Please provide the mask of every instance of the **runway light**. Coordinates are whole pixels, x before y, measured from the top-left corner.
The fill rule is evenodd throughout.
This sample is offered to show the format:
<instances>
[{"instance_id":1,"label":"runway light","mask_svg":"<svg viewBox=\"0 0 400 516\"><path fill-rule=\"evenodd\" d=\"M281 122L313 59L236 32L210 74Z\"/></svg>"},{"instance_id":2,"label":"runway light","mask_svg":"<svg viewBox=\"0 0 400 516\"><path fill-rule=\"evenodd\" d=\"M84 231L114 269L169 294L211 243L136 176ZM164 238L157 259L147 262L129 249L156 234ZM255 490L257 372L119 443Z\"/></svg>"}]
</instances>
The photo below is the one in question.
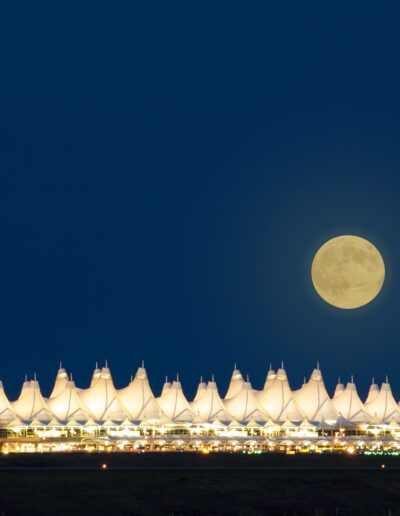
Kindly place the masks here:
<instances>
[{"instance_id":1,"label":"runway light","mask_svg":"<svg viewBox=\"0 0 400 516\"><path fill-rule=\"evenodd\" d=\"M381 467L381 469L385 469L386 465L384 464L382 464Z\"/></svg>"},{"instance_id":2,"label":"runway light","mask_svg":"<svg viewBox=\"0 0 400 516\"><path fill-rule=\"evenodd\" d=\"M105 464L102 464L102 469L107 469L108 465L107 467L107 464L103 463Z\"/></svg>"}]
</instances>

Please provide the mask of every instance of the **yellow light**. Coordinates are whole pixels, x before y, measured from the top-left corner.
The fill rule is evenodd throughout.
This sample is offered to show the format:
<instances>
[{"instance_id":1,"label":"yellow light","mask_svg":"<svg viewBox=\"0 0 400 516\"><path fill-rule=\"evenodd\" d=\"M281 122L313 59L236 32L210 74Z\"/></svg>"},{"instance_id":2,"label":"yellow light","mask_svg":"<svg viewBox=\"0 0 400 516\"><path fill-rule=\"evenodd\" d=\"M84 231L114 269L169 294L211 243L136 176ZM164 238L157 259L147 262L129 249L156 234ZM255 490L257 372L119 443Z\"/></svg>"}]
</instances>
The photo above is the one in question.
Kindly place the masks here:
<instances>
[{"instance_id":1,"label":"yellow light","mask_svg":"<svg viewBox=\"0 0 400 516\"><path fill-rule=\"evenodd\" d=\"M347 451L347 453L351 454L355 454L354 453L355 450L353 446L349 446L346 451Z\"/></svg>"},{"instance_id":2,"label":"yellow light","mask_svg":"<svg viewBox=\"0 0 400 516\"><path fill-rule=\"evenodd\" d=\"M107 464L103 463L105 464L102 464L102 469L107 469L108 465L107 467Z\"/></svg>"}]
</instances>

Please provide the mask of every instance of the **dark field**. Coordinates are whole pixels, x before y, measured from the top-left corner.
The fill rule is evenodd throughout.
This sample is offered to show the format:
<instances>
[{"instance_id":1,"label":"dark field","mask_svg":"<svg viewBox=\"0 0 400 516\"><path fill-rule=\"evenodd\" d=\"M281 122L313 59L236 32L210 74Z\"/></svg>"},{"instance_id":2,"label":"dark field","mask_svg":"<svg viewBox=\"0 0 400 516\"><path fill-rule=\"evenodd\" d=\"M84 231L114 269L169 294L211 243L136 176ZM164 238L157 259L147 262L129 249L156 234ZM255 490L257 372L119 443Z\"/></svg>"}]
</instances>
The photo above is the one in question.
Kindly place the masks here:
<instances>
[{"instance_id":1,"label":"dark field","mask_svg":"<svg viewBox=\"0 0 400 516\"><path fill-rule=\"evenodd\" d=\"M291 456L266 454L257 456L216 454L207 456L187 454L88 454L82 455L61 455L8 456L0 458L0 516L19 515L74 515L195 514L216 514L321 515L400 515L400 457L373 457L330 455ZM100 469L105 462L108 469Z\"/></svg>"}]
</instances>

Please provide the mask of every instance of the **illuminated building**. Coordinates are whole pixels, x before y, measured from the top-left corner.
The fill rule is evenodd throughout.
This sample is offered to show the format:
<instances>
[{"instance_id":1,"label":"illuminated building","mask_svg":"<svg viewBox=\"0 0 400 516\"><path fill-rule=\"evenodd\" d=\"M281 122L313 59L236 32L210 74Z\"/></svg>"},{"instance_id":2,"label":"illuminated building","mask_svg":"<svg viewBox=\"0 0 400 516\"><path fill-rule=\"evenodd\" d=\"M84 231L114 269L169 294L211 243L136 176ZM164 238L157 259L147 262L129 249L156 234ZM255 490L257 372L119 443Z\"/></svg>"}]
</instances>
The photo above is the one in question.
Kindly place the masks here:
<instances>
[{"instance_id":1,"label":"illuminated building","mask_svg":"<svg viewBox=\"0 0 400 516\"><path fill-rule=\"evenodd\" d=\"M207 383L201 380L194 401L187 400L178 377L172 384L166 380L159 397L154 396L143 363L127 387L117 390L114 385L108 364L102 368L96 367L88 389L79 389L61 366L49 398L43 397L37 378L24 382L18 399L10 403L0 381L0 443L2 452L99 451L163 451L186 450L207 452L214 451L302 451L347 450L350 454L360 450L377 451L400 450L400 408L394 398L387 378L380 388L373 382L365 403L360 399L353 378L345 387L339 382L332 398L328 395L319 366L312 373L310 379L297 390L292 390L283 366L276 372L270 369L262 390L255 390L235 367L226 396L222 399L214 378Z\"/></svg>"}]
</instances>

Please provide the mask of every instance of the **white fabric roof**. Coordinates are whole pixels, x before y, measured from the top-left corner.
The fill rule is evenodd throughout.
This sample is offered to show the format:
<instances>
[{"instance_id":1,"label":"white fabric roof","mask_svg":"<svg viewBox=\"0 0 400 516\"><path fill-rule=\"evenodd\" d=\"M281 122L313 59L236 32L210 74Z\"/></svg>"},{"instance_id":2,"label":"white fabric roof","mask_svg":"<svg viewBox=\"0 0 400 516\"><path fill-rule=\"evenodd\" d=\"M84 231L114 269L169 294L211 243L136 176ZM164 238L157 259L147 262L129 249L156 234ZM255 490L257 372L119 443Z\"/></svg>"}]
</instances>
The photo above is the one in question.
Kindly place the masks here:
<instances>
[{"instance_id":1,"label":"white fabric roof","mask_svg":"<svg viewBox=\"0 0 400 516\"><path fill-rule=\"evenodd\" d=\"M118 398L112 379L110 371L108 367L102 367L100 374L96 369L92 379L91 386L87 389L79 391L79 395L87 412L93 414L93 418L98 421L110 419L123 421L127 416L127 412Z\"/></svg>"},{"instance_id":2,"label":"white fabric roof","mask_svg":"<svg viewBox=\"0 0 400 516\"><path fill-rule=\"evenodd\" d=\"M285 370L282 368L278 370L276 375L273 371L269 372L265 383L264 390L259 392L257 396L259 402L263 410L275 421L283 421L287 419L294 421L302 421L304 418L304 414L299 407L295 400L289 384Z\"/></svg>"},{"instance_id":3,"label":"white fabric roof","mask_svg":"<svg viewBox=\"0 0 400 516\"><path fill-rule=\"evenodd\" d=\"M239 392L234 396L224 400L224 404L228 412L235 420L242 421L247 421L251 419L258 421L264 421L268 419L269 415L264 410L258 401L253 390L250 382L243 382Z\"/></svg>"},{"instance_id":4,"label":"white fabric roof","mask_svg":"<svg viewBox=\"0 0 400 516\"><path fill-rule=\"evenodd\" d=\"M400 410L393 396L391 388L389 382L385 382L381 384L381 388L371 401L365 403L365 409L371 417L378 417L382 421L386 422L392 420L400 421Z\"/></svg>"},{"instance_id":5,"label":"white fabric roof","mask_svg":"<svg viewBox=\"0 0 400 516\"><path fill-rule=\"evenodd\" d=\"M225 400L232 398L237 395L240 391L244 383L244 381L243 377L241 373L236 367L236 365L235 364L235 368L232 374L232 375L229 387L225 397Z\"/></svg>"},{"instance_id":6,"label":"white fabric roof","mask_svg":"<svg viewBox=\"0 0 400 516\"><path fill-rule=\"evenodd\" d=\"M51 392L50 398L53 398L59 395L64 389L67 383L68 379L68 375L65 369L63 368L61 363L58 371L52 393Z\"/></svg>"},{"instance_id":7,"label":"white fabric roof","mask_svg":"<svg viewBox=\"0 0 400 516\"><path fill-rule=\"evenodd\" d=\"M334 406L341 416L351 422L367 422L371 419L365 410L364 406L357 392L356 387L353 381L350 381L341 395L333 399Z\"/></svg>"},{"instance_id":8,"label":"white fabric roof","mask_svg":"<svg viewBox=\"0 0 400 516\"><path fill-rule=\"evenodd\" d=\"M164 382L162 390L161 395L162 396L168 392L168 390L170 390L172 384L168 380L166 376L165 382Z\"/></svg>"},{"instance_id":9,"label":"white fabric roof","mask_svg":"<svg viewBox=\"0 0 400 516\"><path fill-rule=\"evenodd\" d=\"M0 420L13 420L16 418L16 414L13 409L11 404L8 399L4 390L4 388L2 383L0 380Z\"/></svg>"},{"instance_id":10,"label":"white fabric roof","mask_svg":"<svg viewBox=\"0 0 400 516\"><path fill-rule=\"evenodd\" d=\"M334 398L336 398L342 394L344 393L345 388L344 384L341 383L339 378L339 380L336 386L334 394Z\"/></svg>"},{"instance_id":11,"label":"white fabric roof","mask_svg":"<svg viewBox=\"0 0 400 516\"><path fill-rule=\"evenodd\" d=\"M147 373L144 367L139 367L134 379L126 388L119 390L117 394L119 399L129 415L130 419L135 420L151 419L158 418L160 414L160 410L154 396L148 381Z\"/></svg>"},{"instance_id":12,"label":"white fabric roof","mask_svg":"<svg viewBox=\"0 0 400 516\"><path fill-rule=\"evenodd\" d=\"M183 392L180 381L178 379L173 382L170 389L157 399L159 405L164 414L171 420L178 421L189 421L193 419L195 415Z\"/></svg>"},{"instance_id":13,"label":"white fabric roof","mask_svg":"<svg viewBox=\"0 0 400 516\"><path fill-rule=\"evenodd\" d=\"M379 388L377 384L376 384L373 379L371 386L370 386L367 398L365 402L365 405L372 402L377 396L379 393Z\"/></svg>"},{"instance_id":14,"label":"white fabric roof","mask_svg":"<svg viewBox=\"0 0 400 516\"><path fill-rule=\"evenodd\" d=\"M25 380L20 396L17 401L13 402L12 405L13 409L19 418L27 421L30 420L37 419L41 421L50 421L53 417L41 393L38 381L35 379L28 382Z\"/></svg>"},{"instance_id":15,"label":"white fabric roof","mask_svg":"<svg viewBox=\"0 0 400 516\"><path fill-rule=\"evenodd\" d=\"M37 380L24 381L18 400L9 402L0 381L0 420L15 420L34 421L38 424L56 419L64 422L77 420L83 422L88 420L117 422L126 421L149 421L152 425L154 420L166 422L177 421L187 422L238 421L251 421L264 422L270 419L279 422L293 421L299 423L305 419L312 422L325 422L331 424L366 423L377 420L387 423L400 420L400 408L393 396L389 383L384 381L380 390L373 382L365 405L360 399L353 381L349 382L345 389L339 380L333 399L328 396L320 369L314 369L309 380L298 391L292 391L285 371L283 367L275 373L272 369L268 372L263 391L254 391L249 381L245 382L238 368L233 372L226 398L221 400L216 383L212 380L206 385L201 381L194 400L189 404L178 380L172 383L165 381L160 398L155 398L144 367L139 367L135 376L128 386L117 391L114 386L108 366L101 369L95 368L89 389L79 390L63 368L59 369L53 390L48 401L43 397Z\"/></svg>"},{"instance_id":16,"label":"white fabric roof","mask_svg":"<svg viewBox=\"0 0 400 516\"><path fill-rule=\"evenodd\" d=\"M264 385L263 391L265 391L269 389L269 387L273 385L273 382L276 377L276 374L270 365L270 368L267 374L267 376Z\"/></svg>"},{"instance_id":17,"label":"white fabric roof","mask_svg":"<svg viewBox=\"0 0 400 516\"><path fill-rule=\"evenodd\" d=\"M203 421L210 421L217 419L220 421L230 421L233 419L226 410L224 404L219 395L218 389L215 381L209 381L207 387L200 397L194 400L191 404L192 409L195 414L198 414Z\"/></svg>"},{"instance_id":18,"label":"white fabric roof","mask_svg":"<svg viewBox=\"0 0 400 516\"><path fill-rule=\"evenodd\" d=\"M61 421L65 421L73 418L74 420L86 422L91 417L88 413L84 406L72 380L67 380L62 391L57 395L47 400L47 404L52 413Z\"/></svg>"},{"instance_id":19,"label":"white fabric roof","mask_svg":"<svg viewBox=\"0 0 400 516\"><path fill-rule=\"evenodd\" d=\"M201 377L196 393L195 397L193 401L195 401L199 400L201 396L205 393L207 386L208 385L204 382L203 381Z\"/></svg>"},{"instance_id":20,"label":"white fabric roof","mask_svg":"<svg viewBox=\"0 0 400 516\"><path fill-rule=\"evenodd\" d=\"M314 369L308 382L304 384L295 394L295 399L308 420L313 421L322 421L322 419L328 422L334 422L338 419L339 415L332 402L326 390L320 369Z\"/></svg>"}]
</instances>

